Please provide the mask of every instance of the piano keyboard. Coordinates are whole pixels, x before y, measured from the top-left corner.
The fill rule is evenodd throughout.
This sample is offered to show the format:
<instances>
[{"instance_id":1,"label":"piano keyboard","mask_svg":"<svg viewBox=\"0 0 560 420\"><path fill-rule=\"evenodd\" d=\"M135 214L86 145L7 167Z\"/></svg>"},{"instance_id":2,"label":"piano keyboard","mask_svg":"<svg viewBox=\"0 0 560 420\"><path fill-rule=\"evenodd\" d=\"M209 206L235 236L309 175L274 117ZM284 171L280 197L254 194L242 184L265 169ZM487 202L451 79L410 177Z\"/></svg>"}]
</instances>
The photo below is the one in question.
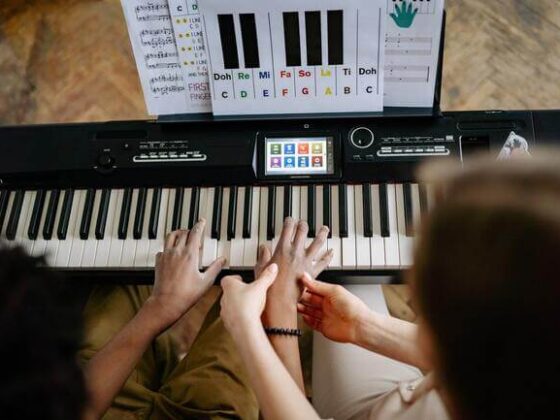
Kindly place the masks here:
<instances>
[{"instance_id":1,"label":"piano keyboard","mask_svg":"<svg viewBox=\"0 0 560 420\"><path fill-rule=\"evenodd\" d=\"M331 229L324 250L333 249L334 255L329 268L335 270L400 269L411 265L415 229L421 216L433 203L432 193L426 186L408 183L399 183L350 185L288 185L274 186L190 188L153 188L50 190L1 190L0 195L0 239L10 246L21 246L30 254L36 256L46 255L49 266L65 269L153 269L156 253L162 250L165 235L176 229L190 229L199 218L205 218L207 222L201 253L201 267L207 267L217 256L226 256L230 269L252 269L255 264L259 245L276 246L285 217L305 220L310 224L308 243L324 224Z\"/></svg>"}]
</instances>

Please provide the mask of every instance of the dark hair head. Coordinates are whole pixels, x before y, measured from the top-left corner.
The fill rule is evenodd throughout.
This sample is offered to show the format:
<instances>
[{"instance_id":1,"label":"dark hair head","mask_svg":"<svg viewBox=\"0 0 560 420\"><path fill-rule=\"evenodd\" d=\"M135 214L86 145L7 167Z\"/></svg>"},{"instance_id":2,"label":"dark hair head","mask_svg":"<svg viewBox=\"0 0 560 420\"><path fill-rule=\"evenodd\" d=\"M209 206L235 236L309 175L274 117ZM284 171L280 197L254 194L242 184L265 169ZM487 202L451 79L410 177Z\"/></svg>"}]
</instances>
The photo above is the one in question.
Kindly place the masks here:
<instances>
[{"instance_id":1,"label":"dark hair head","mask_svg":"<svg viewBox=\"0 0 560 420\"><path fill-rule=\"evenodd\" d=\"M41 418L46 419L80 419L85 399L85 389L81 371L76 361L76 357L81 319L66 305L59 305L57 294L59 283L54 274L41 267L43 260L27 256L20 248L12 249L0 247L0 358L3 364L0 374L0 412L3 419Z\"/></svg>"},{"instance_id":2,"label":"dark hair head","mask_svg":"<svg viewBox=\"0 0 560 420\"><path fill-rule=\"evenodd\" d=\"M555 397L560 390L557 375L560 369L556 338L560 325L560 282L558 269L560 258L560 166L558 161L536 159L532 161L501 163L482 161L460 174L447 172L447 181L438 187L444 191L445 200L436 207L424 226L417 250L412 282L421 313L434 337L439 372L458 416L469 419L524 418L549 418L550 414L558 411Z\"/></svg>"}]
</instances>

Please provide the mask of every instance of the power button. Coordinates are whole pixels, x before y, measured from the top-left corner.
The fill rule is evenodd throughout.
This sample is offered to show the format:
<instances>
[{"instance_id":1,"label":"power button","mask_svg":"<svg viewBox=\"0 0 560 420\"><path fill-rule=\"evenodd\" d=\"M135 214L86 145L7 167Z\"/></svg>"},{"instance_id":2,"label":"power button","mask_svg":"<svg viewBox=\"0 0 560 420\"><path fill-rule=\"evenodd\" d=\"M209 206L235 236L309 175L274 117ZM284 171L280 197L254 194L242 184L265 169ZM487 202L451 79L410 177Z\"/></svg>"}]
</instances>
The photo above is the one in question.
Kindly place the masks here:
<instances>
[{"instance_id":1,"label":"power button","mask_svg":"<svg viewBox=\"0 0 560 420\"><path fill-rule=\"evenodd\" d=\"M369 129L365 127L358 127L351 131L350 136L350 140L352 144L356 147L360 149L365 149L370 147L374 142L374 136L373 132Z\"/></svg>"}]
</instances>

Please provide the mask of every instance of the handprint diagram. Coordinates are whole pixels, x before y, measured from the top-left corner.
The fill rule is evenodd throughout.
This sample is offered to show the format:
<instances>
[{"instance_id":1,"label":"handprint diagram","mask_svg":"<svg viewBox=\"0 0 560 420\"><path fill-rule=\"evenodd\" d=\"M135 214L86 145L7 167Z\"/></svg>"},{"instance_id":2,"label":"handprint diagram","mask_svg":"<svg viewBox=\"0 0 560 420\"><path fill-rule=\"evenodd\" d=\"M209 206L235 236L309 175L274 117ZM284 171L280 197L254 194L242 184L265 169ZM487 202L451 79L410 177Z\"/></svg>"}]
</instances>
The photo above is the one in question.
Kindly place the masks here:
<instances>
[{"instance_id":1,"label":"handprint diagram","mask_svg":"<svg viewBox=\"0 0 560 420\"><path fill-rule=\"evenodd\" d=\"M413 3L403 0L399 8L398 2L395 6L395 12L391 13L390 15L395 22L398 27L403 28L410 28L414 21L415 17L418 12L418 8L413 8Z\"/></svg>"}]
</instances>

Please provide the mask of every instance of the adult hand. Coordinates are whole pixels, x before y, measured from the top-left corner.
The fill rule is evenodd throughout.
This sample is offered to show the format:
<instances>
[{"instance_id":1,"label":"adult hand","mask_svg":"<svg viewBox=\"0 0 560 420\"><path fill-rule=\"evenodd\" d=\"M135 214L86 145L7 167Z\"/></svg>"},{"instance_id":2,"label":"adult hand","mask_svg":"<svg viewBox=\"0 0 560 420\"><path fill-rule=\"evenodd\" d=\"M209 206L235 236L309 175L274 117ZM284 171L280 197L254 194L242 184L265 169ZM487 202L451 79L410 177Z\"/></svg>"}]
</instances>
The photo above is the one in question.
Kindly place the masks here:
<instances>
[{"instance_id":1,"label":"adult hand","mask_svg":"<svg viewBox=\"0 0 560 420\"><path fill-rule=\"evenodd\" d=\"M306 272L314 277L318 276L328 265L332 258L332 250L321 252L329 231L326 226L321 227L316 237L309 246L305 247L308 230L308 224L304 221L297 222L291 218L286 218L277 246L272 255L269 248L263 245L259 250L259 256L255 270L256 278L269 263L276 263L278 267L278 278L269 290L269 298L295 304L301 296L301 288L296 280Z\"/></svg>"},{"instance_id":2,"label":"adult hand","mask_svg":"<svg viewBox=\"0 0 560 420\"><path fill-rule=\"evenodd\" d=\"M364 302L340 285L329 284L312 279L309 274L305 274L301 279L306 289L298 305L298 312L302 314L305 322L312 328L331 340L344 343L357 343L357 337L361 319L365 319L370 310Z\"/></svg>"},{"instance_id":3,"label":"adult hand","mask_svg":"<svg viewBox=\"0 0 560 420\"><path fill-rule=\"evenodd\" d=\"M276 279L278 268L277 264L270 264L263 270L258 278L253 282L249 284L243 283L241 276L228 276L223 278L221 282L223 293L221 301L221 316L226 327L233 337L238 336L238 332L246 328L261 325L261 316L265 306L267 291Z\"/></svg>"},{"instance_id":4,"label":"adult hand","mask_svg":"<svg viewBox=\"0 0 560 420\"><path fill-rule=\"evenodd\" d=\"M170 233L165 240L164 251L157 254L156 259L154 287L149 301L156 304L160 318L166 327L173 324L197 302L212 285L225 263L225 258L217 258L203 273L199 269L199 256L202 238L206 221L202 219L190 230L180 230Z\"/></svg>"}]
</instances>

